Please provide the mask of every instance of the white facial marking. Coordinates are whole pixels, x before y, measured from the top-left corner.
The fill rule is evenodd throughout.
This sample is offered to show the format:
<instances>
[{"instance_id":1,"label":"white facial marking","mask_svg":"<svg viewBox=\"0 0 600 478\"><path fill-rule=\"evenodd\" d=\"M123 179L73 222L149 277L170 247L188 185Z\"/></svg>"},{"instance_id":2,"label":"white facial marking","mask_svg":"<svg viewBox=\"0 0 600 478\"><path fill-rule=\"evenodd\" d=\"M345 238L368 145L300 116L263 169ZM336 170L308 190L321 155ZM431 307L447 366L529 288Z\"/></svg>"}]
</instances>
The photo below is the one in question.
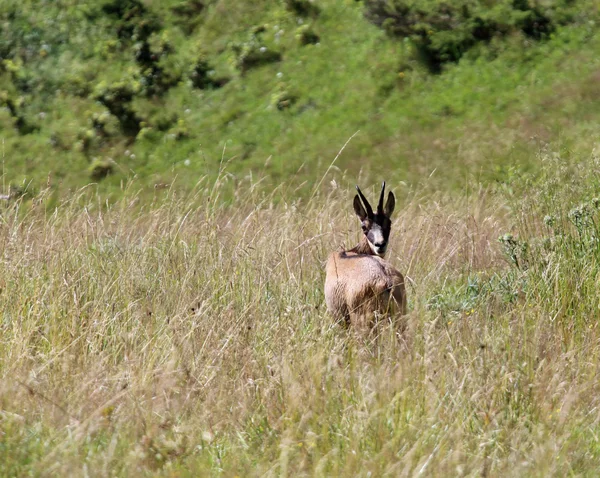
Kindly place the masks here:
<instances>
[{"instance_id":1,"label":"white facial marking","mask_svg":"<svg viewBox=\"0 0 600 478\"><path fill-rule=\"evenodd\" d=\"M384 239L383 234L381 228L377 227L373 227L371 230L371 236L374 244L380 244L384 243Z\"/></svg>"},{"instance_id":2,"label":"white facial marking","mask_svg":"<svg viewBox=\"0 0 600 478\"><path fill-rule=\"evenodd\" d=\"M383 256L385 252L386 248L385 240L383 234L383 232L379 226L375 226L371 228L367 240L372 251L377 255ZM378 246L374 244L380 244Z\"/></svg>"}]
</instances>

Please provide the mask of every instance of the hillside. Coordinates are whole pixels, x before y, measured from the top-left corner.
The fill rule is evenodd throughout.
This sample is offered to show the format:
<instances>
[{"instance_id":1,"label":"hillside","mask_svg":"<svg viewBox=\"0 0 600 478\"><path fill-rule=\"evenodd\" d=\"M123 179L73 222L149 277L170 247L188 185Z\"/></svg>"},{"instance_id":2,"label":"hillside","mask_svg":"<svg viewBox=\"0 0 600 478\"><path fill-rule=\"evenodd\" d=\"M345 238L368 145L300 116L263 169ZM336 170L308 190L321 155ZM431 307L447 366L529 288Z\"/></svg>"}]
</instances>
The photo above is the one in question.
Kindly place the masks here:
<instances>
[{"instance_id":1,"label":"hillside","mask_svg":"<svg viewBox=\"0 0 600 478\"><path fill-rule=\"evenodd\" d=\"M600 154L598 148L600 109L599 8L595 1L380 0L350 1L102 0L98 2L6 0L0 4L0 134L2 167L0 189L0 476L596 476L600 466L600 295ZM366 337L331 319L323 298L324 262L331 250L355 244L361 233L351 205L356 182L371 199L383 178L397 198L387 259L407 277L408 314L395 323L384 320Z\"/></svg>"},{"instance_id":2,"label":"hillside","mask_svg":"<svg viewBox=\"0 0 600 478\"><path fill-rule=\"evenodd\" d=\"M437 23L427 27L434 40L465 53L432 71L419 57L411 40L386 32L367 14L382 2L332 1L249 2L184 0L152 1L44 2L7 0L1 11L0 68L2 171L4 190L11 184L37 191L49 185L60 194L91 182L100 182L101 191L119 196L122 184L135 176L146 190L171 185L188 190L203 177L214 178L221 170L232 184L263 178L273 187L283 180L301 197L325 172L346 140L353 137L330 171L330 179L343 180L344 171L352 178L359 172L413 185L427 180L427 188L448 190L478 183L493 184L537 168L535 155L542 147L571 152L590 152L595 140L600 92L597 27L598 7L594 2L553 2L538 11L552 24L536 37L511 25L492 25L499 30L468 49L451 36L465 33ZM504 17L500 6L485 15Z\"/></svg>"}]
</instances>

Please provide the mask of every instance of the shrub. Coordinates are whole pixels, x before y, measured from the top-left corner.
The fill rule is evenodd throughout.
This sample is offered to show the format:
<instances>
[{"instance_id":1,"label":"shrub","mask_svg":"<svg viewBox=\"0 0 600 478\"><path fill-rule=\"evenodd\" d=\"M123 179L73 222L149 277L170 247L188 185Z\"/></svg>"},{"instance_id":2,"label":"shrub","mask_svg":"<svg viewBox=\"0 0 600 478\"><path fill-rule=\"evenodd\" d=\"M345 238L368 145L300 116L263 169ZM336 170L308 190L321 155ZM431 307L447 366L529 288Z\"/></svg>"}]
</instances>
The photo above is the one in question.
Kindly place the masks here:
<instances>
[{"instance_id":1,"label":"shrub","mask_svg":"<svg viewBox=\"0 0 600 478\"><path fill-rule=\"evenodd\" d=\"M160 30L161 24L157 17L147 9L147 8L140 0L115 0L103 6L103 11L115 20L116 31L119 38L128 39L135 41L147 39L151 34Z\"/></svg>"},{"instance_id":2,"label":"shrub","mask_svg":"<svg viewBox=\"0 0 600 478\"><path fill-rule=\"evenodd\" d=\"M201 13L205 10L206 6L204 2L199 0L185 0L171 7L171 12L175 15L174 22L187 34L192 33L200 23Z\"/></svg>"},{"instance_id":3,"label":"shrub","mask_svg":"<svg viewBox=\"0 0 600 478\"><path fill-rule=\"evenodd\" d=\"M277 91L272 95L271 100L271 105L275 106L278 110L282 111L287 109L291 107L297 100L297 96L291 92L287 89L285 84L280 84Z\"/></svg>"},{"instance_id":4,"label":"shrub","mask_svg":"<svg viewBox=\"0 0 600 478\"><path fill-rule=\"evenodd\" d=\"M66 93L71 94L75 96L84 98L88 96L92 91L92 87L89 81L80 74L69 74L66 78L63 84L63 89Z\"/></svg>"},{"instance_id":5,"label":"shrub","mask_svg":"<svg viewBox=\"0 0 600 478\"><path fill-rule=\"evenodd\" d=\"M296 38L300 44L300 45L305 46L311 44L315 44L319 42L320 38L319 36L310 25L303 25L296 29Z\"/></svg>"},{"instance_id":6,"label":"shrub","mask_svg":"<svg viewBox=\"0 0 600 478\"><path fill-rule=\"evenodd\" d=\"M165 32L160 35L152 35L148 38L137 42L134 46L134 54L136 62L140 67L140 80L144 93L148 96L156 95L160 96L166 92L180 80L181 74L174 64L169 64L167 59L173 51L173 47Z\"/></svg>"},{"instance_id":7,"label":"shrub","mask_svg":"<svg viewBox=\"0 0 600 478\"><path fill-rule=\"evenodd\" d=\"M185 0L171 7L171 11L177 16L186 17L197 15L204 10L206 6L203 1L197 0Z\"/></svg>"},{"instance_id":8,"label":"shrub","mask_svg":"<svg viewBox=\"0 0 600 478\"><path fill-rule=\"evenodd\" d=\"M194 88L203 89L217 89L229 82L229 79L225 77L217 77L214 70L204 55L199 55L197 61L193 64L188 76Z\"/></svg>"},{"instance_id":9,"label":"shrub","mask_svg":"<svg viewBox=\"0 0 600 478\"><path fill-rule=\"evenodd\" d=\"M491 9L484 0L459 0L451 2L442 0L435 0L426 3L403 0L365 0L365 16L373 23L383 28L391 35L410 39L417 48L418 57L434 72L439 72L444 63L458 61L466 51L481 42L487 42L497 36L501 37L513 33L520 33L536 40L544 38L556 28L557 24L568 20L567 0L555 3L550 7L542 7L524 0L500 0Z\"/></svg>"},{"instance_id":10,"label":"shrub","mask_svg":"<svg viewBox=\"0 0 600 478\"><path fill-rule=\"evenodd\" d=\"M101 114L93 113L90 119L91 124L96 134L102 137L110 137L113 133L111 126L111 122L112 116L107 112L102 112Z\"/></svg>"},{"instance_id":11,"label":"shrub","mask_svg":"<svg viewBox=\"0 0 600 478\"><path fill-rule=\"evenodd\" d=\"M152 141L158 141L159 137L156 130L152 127L148 125L144 122L141 123L141 128L139 132L136 137L136 141L141 141L145 140Z\"/></svg>"},{"instance_id":12,"label":"shrub","mask_svg":"<svg viewBox=\"0 0 600 478\"><path fill-rule=\"evenodd\" d=\"M103 11L114 19L117 35L123 42L124 46L130 46L129 40L135 42L133 46L133 53L135 61L140 68L140 82L143 92L146 96L161 95L178 82L181 77L181 72L166 60L174 50L165 30L160 34L162 25L157 16L153 13L139 0L114 0L103 7ZM110 43L111 49L119 44Z\"/></svg>"},{"instance_id":13,"label":"shrub","mask_svg":"<svg viewBox=\"0 0 600 478\"><path fill-rule=\"evenodd\" d=\"M77 137L77 141L75 145L75 149L87 155L92 147L95 139L95 135L93 130L83 128L78 131Z\"/></svg>"},{"instance_id":14,"label":"shrub","mask_svg":"<svg viewBox=\"0 0 600 478\"><path fill-rule=\"evenodd\" d=\"M175 124L176 124L179 118L177 114L173 112L164 111L164 108L160 108L150 114L148 118L148 123L157 130L163 132L167 131Z\"/></svg>"},{"instance_id":15,"label":"shrub","mask_svg":"<svg viewBox=\"0 0 600 478\"><path fill-rule=\"evenodd\" d=\"M178 140L184 139L189 137L190 133L189 129L187 125L183 119L178 119L176 124L168 131L167 138Z\"/></svg>"},{"instance_id":16,"label":"shrub","mask_svg":"<svg viewBox=\"0 0 600 478\"><path fill-rule=\"evenodd\" d=\"M33 89L34 81L30 73L25 70L23 61L20 58L14 61L10 59L6 59L0 63L1 71L5 71L7 72L12 83L18 90L25 93L29 92Z\"/></svg>"},{"instance_id":17,"label":"shrub","mask_svg":"<svg viewBox=\"0 0 600 478\"><path fill-rule=\"evenodd\" d=\"M113 173L114 169L114 162L110 159L95 159L91 164L89 168L89 175L91 179L97 181L102 179Z\"/></svg>"},{"instance_id":18,"label":"shrub","mask_svg":"<svg viewBox=\"0 0 600 478\"><path fill-rule=\"evenodd\" d=\"M140 125L141 119L133 109L131 103L135 95L139 90L139 84L125 81L122 81L109 85L102 83L96 88L94 98L106 107L109 111L118 121L121 129L124 134L128 136L136 136L140 130Z\"/></svg>"},{"instance_id":19,"label":"shrub","mask_svg":"<svg viewBox=\"0 0 600 478\"><path fill-rule=\"evenodd\" d=\"M9 93L5 91L0 91L0 106L6 107L13 120L13 123L19 134L26 135L39 130L38 126L27 121L23 112L22 109L24 102L22 97L15 99L9 95Z\"/></svg>"},{"instance_id":20,"label":"shrub","mask_svg":"<svg viewBox=\"0 0 600 478\"><path fill-rule=\"evenodd\" d=\"M312 0L285 0L285 5L288 10L298 15L303 16L315 16L319 14L319 9Z\"/></svg>"}]
</instances>

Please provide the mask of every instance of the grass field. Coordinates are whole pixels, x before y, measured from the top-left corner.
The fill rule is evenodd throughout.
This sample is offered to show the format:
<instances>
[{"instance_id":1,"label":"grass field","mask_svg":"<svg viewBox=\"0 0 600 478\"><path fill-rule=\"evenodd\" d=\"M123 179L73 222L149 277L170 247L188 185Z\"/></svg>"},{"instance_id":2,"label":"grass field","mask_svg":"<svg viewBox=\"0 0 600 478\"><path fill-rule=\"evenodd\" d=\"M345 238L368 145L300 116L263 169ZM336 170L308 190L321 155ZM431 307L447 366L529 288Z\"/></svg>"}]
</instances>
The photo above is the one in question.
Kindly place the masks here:
<instances>
[{"instance_id":1,"label":"grass field","mask_svg":"<svg viewBox=\"0 0 600 478\"><path fill-rule=\"evenodd\" d=\"M171 191L154 203L141 203L134 189L124 191L120 200L106 207L93 190L83 190L50 212L43 207L44 191L28 205L18 202L1 210L0 259L0 474L4 476L42 475L257 476L594 476L600 465L598 361L600 357L597 286L600 270L598 199L593 197L600 170L596 154L581 157L577 166L567 166L557 153L541 152L542 176L514 179L514 188L503 192L478 189L459 195L432 195L390 184L399 200L388 258L410 278L408 328L402 335L383 323L374 337L362 339L327 317L323 299L323 263L329 251L358 240L358 226L351 210L352 192L327 179L308 201L273 202L257 184L245 184L231 207L219 206L220 182L202 181L189 196ZM367 177L360 180L370 196L377 189Z\"/></svg>"},{"instance_id":2,"label":"grass field","mask_svg":"<svg viewBox=\"0 0 600 478\"><path fill-rule=\"evenodd\" d=\"M598 6L591 0L496 3L519 17L531 5L546 11L555 28L537 39L518 29L499 32L432 74L416 56L415 41L392 37L366 18L366 8L377 1L101 0L97 2L8 0L0 7L0 476L597 476L600 469L600 295L600 186ZM403 332L384 322L367 338L330 319L323 298L324 264L330 251L357 243L360 227L351 207L356 182L372 198L384 179L397 197L388 259L406 276L409 310ZM459 29L443 29L426 34L452 42ZM432 9L443 1L407 2Z\"/></svg>"}]
</instances>

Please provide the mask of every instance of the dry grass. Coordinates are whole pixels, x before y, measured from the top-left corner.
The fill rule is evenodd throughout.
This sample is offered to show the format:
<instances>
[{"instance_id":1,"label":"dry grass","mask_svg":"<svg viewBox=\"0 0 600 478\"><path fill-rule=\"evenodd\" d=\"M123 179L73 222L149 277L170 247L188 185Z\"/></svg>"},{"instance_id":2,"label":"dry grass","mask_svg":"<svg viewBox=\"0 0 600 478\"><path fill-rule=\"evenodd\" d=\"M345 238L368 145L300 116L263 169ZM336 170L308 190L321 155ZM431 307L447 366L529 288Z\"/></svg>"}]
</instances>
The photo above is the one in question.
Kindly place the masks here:
<instances>
[{"instance_id":1,"label":"dry grass","mask_svg":"<svg viewBox=\"0 0 600 478\"><path fill-rule=\"evenodd\" d=\"M216 207L218 187L184 199L172 193L154 204L142 206L131 192L111 207L99 204L85 192L50 213L43 208L43 197L3 209L0 218L0 475L79 475L276 476L414 476L554 476L594 474L600 464L598 359L600 355L600 333L595 324L567 326L569 315L531 285L522 288L527 273L510 266L496 238L520 222L519 212L485 190L460 199L407 196L395 215L389 259L410 277L408 331L400 338L386 325L373 343L362 343L327 316L323 302L324 261L332 247L356 242L358 228L351 209L352 192L336 187L325 197L318 195L307 203L274 203L257 188L245 187L230 207Z\"/></svg>"}]
</instances>

